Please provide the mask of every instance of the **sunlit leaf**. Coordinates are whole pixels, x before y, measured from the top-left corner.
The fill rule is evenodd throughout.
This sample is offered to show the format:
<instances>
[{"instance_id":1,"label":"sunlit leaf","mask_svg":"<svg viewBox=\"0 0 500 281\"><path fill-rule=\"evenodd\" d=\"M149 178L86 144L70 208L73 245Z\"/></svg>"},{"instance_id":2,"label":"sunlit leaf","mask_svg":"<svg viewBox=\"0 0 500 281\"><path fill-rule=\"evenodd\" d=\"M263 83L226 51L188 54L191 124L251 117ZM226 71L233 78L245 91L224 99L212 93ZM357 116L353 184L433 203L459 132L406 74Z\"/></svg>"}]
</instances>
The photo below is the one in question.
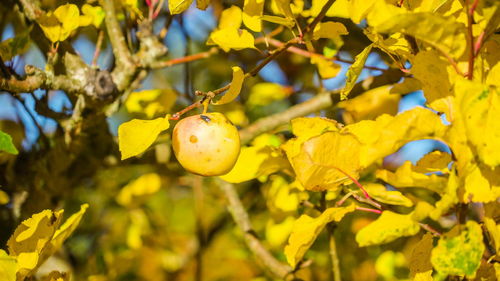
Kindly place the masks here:
<instances>
[{"instance_id":1,"label":"sunlit leaf","mask_svg":"<svg viewBox=\"0 0 500 281\"><path fill-rule=\"evenodd\" d=\"M466 46L465 33L465 28L464 24L457 22L454 17L445 17L436 13L426 12L421 13L412 13L396 15L392 17L387 21L377 26L377 31L384 33L393 33L398 32L415 37L417 39L427 43L459 58L465 50Z\"/></svg>"},{"instance_id":2,"label":"sunlit leaf","mask_svg":"<svg viewBox=\"0 0 500 281\"><path fill-rule=\"evenodd\" d=\"M262 28L261 17L263 13L264 4L264 0L245 0L244 2L242 20L246 27L255 32L261 32Z\"/></svg>"},{"instance_id":3,"label":"sunlit leaf","mask_svg":"<svg viewBox=\"0 0 500 281\"><path fill-rule=\"evenodd\" d=\"M410 161L406 161L394 172L386 170L377 170L376 177L382 180L391 185L399 188L412 187L418 187L425 188L438 193L443 193L446 186L447 179L444 177L433 174L428 175L423 173L415 172L413 169L412 163Z\"/></svg>"},{"instance_id":4,"label":"sunlit leaf","mask_svg":"<svg viewBox=\"0 0 500 281\"><path fill-rule=\"evenodd\" d=\"M421 82L425 97L429 103L441 98L445 97L451 94L451 87L447 70L447 62L440 58L439 54L435 51L422 51L417 54L414 59L411 71L415 78Z\"/></svg>"},{"instance_id":5,"label":"sunlit leaf","mask_svg":"<svg viewBox=\"0 0 500 281\"><path fill-rule=\"evenodd\" d=\"M118 131L119 147L121 154L121 159L123 160L140 154L153 144L153 143L161 132L168 129L170 125L168 119L168 115L164 118L159 118L152 120L144 120L134 119L120 125Z\"/></svg>"},{"instance_id":6,"label":"sunlit leaf","mask_svg":"<svg viewBox=\"0 0 500 281\"><path fill-rule=\"evenodd\" d=\"M464 184L465 192L463 195L463 202L481 202L485 203L493 201L496 201L499 196L500 198L500 180L498 177L498 173L500 172L500 168L492 169L488 167L480 167L476 165L471 165L469 169L465 175L465 179Z\"/></svg>"},{"instance_id":7,"label":"sunlit leaf","mask_svg":"<svg viewBox=\"0 0 500 281\"><path fill-rule=\"evenodd\" d=\"M490 236L494 243L495 249L498 252L500 249L500 225L496 224L495 220L491 218L485 216L484 220L484 224Z\"/></svg>"},{"instance_id":8,"label":"sunlit leaf","mask_svg":"<svg viewBox=\"0 0 500 281\"><path fill-rule=\"evenodd\" d=\"M356 240L360 247L383 244L391 242L401 237L412 236L419 232L420 228L419 224L412 219L411 215L405 215L399 214L389 211L383 211L379 218L378 218L373 222L359 231L356 235Z\"/></svg>"},{"instance_id":9,"label":"sunlit leaf","mask_svg":"<svg viewBox=\"0 0 500 281\"><path fill-rule=\"evenodd\" d=\"M456 98L460 108L467 135L467 139L471 142L476 150L479 157L483 162L493 168L494 167L500 165L500 123L497 118L500 114L500 91L486 85L464 79L456 80L455 91Z\"/></svg>"},{"instance_id":10,"label":"sunlit leaf","mask_svg":"<svg viewBox=\"0 0 500 281\"><path fill-rule=\"evenodd\" d=\"M179 14L183 12L188 9L191 4L193 0L169 0L168 3L169 10L172 15Z\"/></svg>"},{"instance_id":11,"label":"sunlit leaf","mask_svg":"<svg viewBox=\"0 0 500 281\"><path fill-rule=\"evenodd\" d=\"M232 66L233 75L229 90L218 100L216 102L212 102L213 104L218 105L226 104L232 101L240 94L242 86L244 81L245 75L243 71L240 67L236 66Z\"/></svg>"},{"instance_id":12,"label":"sunlit leaf","mask_svg":"<svg viewBox=\"0 0 500 281\"><path fill-rule=\"evenodd\" d=\"M328 79L337 76L341 69L340 65L337 64L330 60L328 60L323 57L319 55L312 55L311 58L311 63L315 64L318 68L319 73L322 79Z\"/></svg>"},{"instance_id":13,"label":"sunlit leaf","mask_svg":"<svg viewBox=\"0 0 500 281\"><path fill-rule=\"evenodd\" d=\"M128 112L139 114L144 114L148 118L152 118L160 114L165 114L170 111L175 102L177 98L177 95L175 91L170 89L152 89L135 92L132 92L128 97L125 103L125 106Z\"/></svg>"},{"instance_id":14,"label":"sunlit leaf","mask_svg":"<svg viewBox=\"0 0 500 281\"><path fill-rule=\"evenodd\" d=\"M288 213L296 211L299 206L299 193L291 191L294 189L293 185L288 182L282 176L276 175L271 177L270 183L266 184L265 189L265 194L269 210L274 213Z\"/></svg>"},{"instance_id":15,"label":"sunlit leaf","mask_svg":"<svg viewBox=\"0 0 500 281\"><path fill-rule=\"evenodd\" d=\"M82 204L79 211L75 213L65 220L65 222L58 228L53 237L51 241L51 247L50 251L51 251L50 255L54 254L58 250L59 250L66 239L73 233L80 223L85 213L89 206L88 204Z\"/></svg>"},{"instance_id":16,"label":"sunlit leaf","mask_svg":"<svg viewBox=\"0 0 500 281\"><path fill-rule=\"evenodd\" d=\"M265 234L266 240L271 246L277 248L282 246L286 242L292 231L295 220L294 216L290 216L278 223L273 221L273 219L269 219L266 225L266 230Z\"/></svg>"},{"instance_id":17,"label":"sunlit leaf","mask_svg":"<svg viewBox=\"0 0 500 281\"><path fill-rule=\"evenodd\" d=\"M414 78L408 77L406 77L403 81L403 82L396 84L391 88L390 93L407 94L422 89L422 85L420 81Z\"/></svg>"},{"instance_id":18,"label":"sunlit leaf","mask_svg":"<svg viewBox=\"0 0 500 281\"><path fill-rule=\"evenodd\" d=\"M413 206L413 202L408 198L398 191L394 190L388 190L384 185L376 183L369 183L363 185L366 190L371 197L378 201L382 203L393 205L399 205L409 207Z\"/></svg>"},{"instance_id":19,"label":"sunlit leaf","mask_svg":"<svg viewBox=\"0 0 500 281\"><path fill-rule=\"evenodd\" d=\"M268 146L252 146L248 147L242 147L236 163L230 172L220 177L225 181L233 183L239 183L274 173L283 168L288 168L289 166L288 162L278 149Z\"/></svg>"},{"instance_id":20,"label":"sunlit leaf","mask_svg":"<svg viewBox=\"0 0 500 281\"><path fill-rule=\"evenodd\" d=\"M294 268L297 264L304 256L307 251L315 241L317 237L327 224L334 221L338 222L347 214L355 210L355 205L351 205L347 207L327 208L319 217L313 218L307 215L300 216L294 223L291 234L288 240L288 244L285 248L285 255L289 264Z\"/></svg>"},{"instance_id":21,"label":"sunlit leaf","mask_svg":"<svg viewBox=\"0 0 500 281\"><path fill-rule=\"evenodd\" d=\"M378 275L388 280L395 279L395 275L398 269L406 265L406 260L404 255L400 252L394 252L389 250L384 252L377 257L375 264L375 269Z\"/></svg>"},{"instance_id":22,"label":"sunlit leaf","mask_svg":"<svg viewBox=\"0 0 500 281\"><path fill-rule=\"evenodd\" d=\"M448 166L452 160L451 154L446 152L438 151L434 151L427 154L422 157L416 164L413 169L415 172L424 173L435 172L439 172L448 173Z\"/></svg>"},{"instance_id":23,"label":"sunlit leaf","mask_svg":"<svg viewBox=\"0 0 500 281\"><path fill-rule=\"evenodd\" d=\"M344 88L342 90L340 94L341 96L341 100L342 100L346 99L352 89L357 81L358 78L362 71L365 64L367 58L371 51L373 45L371 44L365 48L362 52L355 57L355 61L354 62L349 68L346 75L347 77L346 84Z\"/></svg>"},{"instance_id":24,"label":"sunlit leaf","mask_svg":"<svg viewBox=\"0 0 500 281\"><path fill-rule=\"evenodd\" d=\"M8 255L5 251L0 249L0 280L9 281L16 281L16 273L18 270L18 266L15 258L12 257Z\"/></svg>"},{"instance_id":25,"label":"sunlit leaf","mask_svg":"<svg viewBox=\"0 0 500 281\"><path fill-rule=\"evenodd\" d=\"M118 203L124 206L138 205L144 201L144 199L157 192L161 187L161 179L159 175L155 173L149 173L141 176L133 181L129 183L121 189L116 199Z\"/></svg>"},{"instance_id":26,"label":"sunlit leaf","mask_svg":"<svg viewBox=\"0 0 500 281\"><path fill-rule=\"evenodd\" d=\"M333 39L341 35L347 35L348 33L347 29L346 28L342 23L338 22L329 21L327 22L322 22L317 25L314 30L313 35L313 40L317 40L321 38L331 38Z\"/></svg>"},{"instance_id":27,"label":"sunlit leaf","mask_svg":"<svg viewBox=\"0 0 500 281\"><path fill-rule=\"evenodd\" d=\"M295 172L297 180L303 185L306 190L318 191L329 190L335 190L342 184L350 183L351 181L348 175L356 179L359 177L360 164L359 159L360 143L354 135L347 133L334 132L326 132L319 136L310 139L304 142L299 153L294 156L292 147L284 147L288 158Z\"/></svg>"},{"instance_id":28,"label":"sunlit leaf","mask_svg":"<svg viewBox=\"0 0 500 281\"><path fill-rule=\"evenodd\" d=\"M473 278L477 269L479 268L481 262L481 258L485 249L481 227L474 221L467 221L464 227L461 228L460 234L454 237L447 237L445 236L440 238L437 245L432 251L431 262L438 273L445 275L464 275L469 278Z\"/></svg>"},{"instance_id":29,"label":"sunlit leaf","mask_svg":"<svg viewBox=\"0 0 500 281\"><path fill-rule=\"evenodd\" d=\"M1 131L0 132L0 151L4 151L11 154L18 154L18 151L14 145L12 141L12 137L8 134Z\"/></svg>"},{"instance_id":30,"label":"sunlit leaf","mask_svg":"<svg viewBox=\"0 0 500 281\"><path fill-rule=\"evenodd\" d=\"M63 41L68 38L72 31L76 30L79 26L79 19L80 13L77 6L73 4L66 4L58 7L54 12L50 12L45 15L43 15L37 19L39 24L47 38L52 42Z\"/></svg>"},{"instance_id":31,"label":"sunlit leaf","mask_svg":"<svg viewBox=\"0 0 500 281\"><path fill-rule=\"evenodd\" d=\"M261 20L278 24L283 25L287 27L291 28L295 25L295 21L292 19L284 17L276 16L265 15L261 17Z\"/></svg>"},{"instance_id":32,"label":"sunlit leaf","mask_svg":"<svg viewBox=\"0 0 500 281\"><path fill-rule=\"evenodd\" d=\"M285 87L279 84L268 82L263 83L258 83L252 86L249 96L245 104L249 106L264 106L269 104L275 101L284 99L292 92Z\"/></svg>"},{"instance_id":33,"label":"sunlit leaf","mask_svg":"<svg viewBox=\"0 0 500 281\"><path fill-rule=\"evenodd\" d=\"M209 40L206 44L213 45L217 45L227 52L232 49L236 50L240 50L248 48L255 49L254 40L253 35L246 30L244 30L233 28L225 28L213 31L210 35Z\"/></svg>"},{"instance_id":34,"label":"sunlit leaf","mask_svg":"<svg viewBox=\"0 0 500 281\"><path fill-rule=\"evenodd\" d=\"M342 115L344 120L347 124L369 119L374 119L383 114L388 114L393 115L397 114L399 103L401 96L397 94L390 94L390 86L384 86L372 89L354 98L343 101L338 104L338 107L344 109Z\"/></svg>"},{"instance_id":35,"label":"sunlit leaf","mask_svg":"<svg viewBox=\"0 0 500 281\"><path fill-rule=\"evenodd\" d=\"M88 4L84 4L82 7L82 11L83 15L89 17L90 19L89 23L87 24L91 24L93 25L97 28L99 28L103 21L105 17L105 13L101 6L92 6ZM83 25L81 21L82 21L80 16L80 25L81 27Z\"/></svg>"}]
</instances>

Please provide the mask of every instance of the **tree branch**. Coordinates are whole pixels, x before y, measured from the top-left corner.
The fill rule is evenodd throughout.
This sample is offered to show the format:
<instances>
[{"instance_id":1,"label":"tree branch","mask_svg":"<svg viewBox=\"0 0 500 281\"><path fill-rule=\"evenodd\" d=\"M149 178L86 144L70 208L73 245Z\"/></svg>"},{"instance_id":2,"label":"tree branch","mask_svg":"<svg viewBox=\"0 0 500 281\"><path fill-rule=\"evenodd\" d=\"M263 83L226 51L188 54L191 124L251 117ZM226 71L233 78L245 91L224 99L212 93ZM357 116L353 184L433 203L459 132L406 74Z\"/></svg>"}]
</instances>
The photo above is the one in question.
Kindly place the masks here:
<instances>
[{"instance_id":1,"label":"tree branch","mask_svg":"<svg viewBox=\"0 0 500 281\"><path fill-rule=\"evenodd\" d=\"M263 246L253 230L247 213L244 208L235 189L233 184L220 180L220 187L224 193L229 203L228 208L234 220L243 233L245 241L248 247L265 268L276 277L287 280L287 279L292 277L292 268L280 262Z\"/></svg>"},{"instance_id":2,"label":"tree branch","mask_svg":"<svg viewBox=\"0 0 500 281\"><path fill-rule=\"evenodd\" d=\"M132 80L132 77L136 71L136 66L132 56L128 48L123 34L116 16L113 0L100 0L99 2L105 12L105 22L108 35L110 41L117 66L112 73L113 80L117 86L118 90L122 91L126 88L128 83Z\"/></svg>"},{"instance_id":3,"label":"tree branch","mask_svg":"<svg viewBox=\"0 0 500 281\"><path fill-rule=\"evenodd\" d=\"M242 144L245 144L249 142L258 135L276 128L277 127L288 122L292 119L310 114L327 108L333 105L332 97L332 93L320 93L309 100L291 107L284 111L258 120L249 126L240 131L240 139Z\"/></svg>"},{"instance_id":4,"label":"tree branch","mask_svg":"<svg viewBox=\"0 0 500 281\"><path fill-rule=\"evenodd\" d=\"M327 226L327 229L329 241L329 252L332 266L333 280L336 281L341 281L340 264L334 234L334 227L330 225L331 226Z\"/></svg>"}]
</instances>

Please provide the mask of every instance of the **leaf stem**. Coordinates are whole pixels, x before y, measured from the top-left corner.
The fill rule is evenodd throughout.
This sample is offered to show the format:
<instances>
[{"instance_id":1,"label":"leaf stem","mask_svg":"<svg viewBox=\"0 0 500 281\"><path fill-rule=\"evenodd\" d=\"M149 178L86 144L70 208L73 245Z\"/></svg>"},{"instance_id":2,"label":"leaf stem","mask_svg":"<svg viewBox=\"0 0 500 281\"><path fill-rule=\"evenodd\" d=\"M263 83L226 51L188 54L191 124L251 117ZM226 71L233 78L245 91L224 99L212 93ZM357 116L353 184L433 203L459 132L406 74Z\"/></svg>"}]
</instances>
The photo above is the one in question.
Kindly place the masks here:
<instances>
[{"instance_id":1,"label":"leaf stem","mask_svg":"<svg viewBox=\"0 0 500 281\"><path fill-rule=\"evenodd\" d=\"M380 210L374 209L362 207L357 206L356 209L357 210L362 211L375 213L380 214L383 212Z\"/></svg>"},{"instance_id":2,"label":"leaf stem","mask_svg":"<svg viewBox=\"0 0 500 281\"><path fill-rule=\"evenodd\" d=\"M474 65L475 57L475 48L473 32L473 24L474 20L473 16L475 10L478 4L479 0L474 0L474 1L470 7L469 6L469 0L466 1L467 14L467 18L468 22L467 27L467 33L468 41L470 42L469 51L469 57L468 66L467 79L472 80L473 78Z\"/></svg>"}]
</instances>

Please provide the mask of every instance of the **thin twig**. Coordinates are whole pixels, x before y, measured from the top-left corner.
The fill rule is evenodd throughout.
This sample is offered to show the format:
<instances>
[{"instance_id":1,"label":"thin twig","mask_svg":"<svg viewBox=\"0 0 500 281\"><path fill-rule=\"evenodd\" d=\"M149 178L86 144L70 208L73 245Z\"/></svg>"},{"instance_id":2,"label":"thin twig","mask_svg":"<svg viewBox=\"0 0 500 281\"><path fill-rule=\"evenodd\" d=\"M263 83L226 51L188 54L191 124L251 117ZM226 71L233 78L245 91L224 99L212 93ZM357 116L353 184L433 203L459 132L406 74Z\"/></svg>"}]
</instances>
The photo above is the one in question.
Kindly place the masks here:
<instances>
[{"instance_id":1,"label":"thin twig","mask_svg":"<svg viewBox=\"0 0 500 281\"><path fill-rule=\"evenodd\" d=\"M101 46L104 38L104 31L102 30L100 30L98 34L98 38L96 44L94 53L91 65L93 66L93 67L97 65L97 61L101 50Z\"/></svg>"},{"instance_id":2,"label":"thin twig","mask_svg":"<svg viewBox=\"0 0 500 281\"><path fill-rule=\"evenodd\" d=\"M470 42L469 51L468 70L467 75L467 79L472 80L473 78L474 65L475 57L475 48L473 32L474 12L478 4L479 0L474 0L474 1L470 7L469 6L469 0L466 1L467 14L467 18L468 22L467 27L467 33L468 41Z\"/></svg>"},{"instance_id":3,"label":"thin twig","mask_svg":"<svg viewBox=\"0 0 500 281\"><path fill-rule=\"evenodd\" d=\"M441 236L441 233L436 230L427 224L421 223L418 224L424 229L430 232L432 235L437 236Z\"/></svg>"},{"instance_id":4,"label":"thin twig","mask_svg":"<svg viewBox=\"0 0 500 281\"><path fill-rule=\"evenodd\" d=\"M319 22L323 19L328 11L331 7L335 1L336 0L328 0L324 5L319 13L309 25L304 29L303 34L304 35L305 35L314 31L314 29Z\"/></svg>"},{"instance_id":5,"label":"thin twig","mask_svg":"<svg viewBox=\"0 0 500 281\"><path fill-rule=\"evenodd\" d=\"M374 209L361 207L357 206L356 209L357 210L361 211L370 212L378 214L380 214L383 212L380 210Z\"/></svg>"},{"instance_id":6,"label":"thin twig","mask_svg":"<svg viewBox=\"0 0 500 281\"><path fill-rule=\"evenodd\" d=\"M329 239L329 252L332 266L333 280L336 281L341 281L340 264L339 258L338 255L334 233L335 228L333 226L329 225L327 228L328 235Z\"/></svg>"},{"instance_id":7,"label":"thin twig","mask_svg":"<svg viewBox=\"0 0 500 281\"><path fill-rule=\"evenodd\" d=\"M293 277L292 268L280 262L266 249L264 247L254 232L247 213L242 204L235 189L233 184L220 180L219 185L228 200L228 208L234 220L242 232L243 232L245 241L248 247L259 261L261 265L276 277L282 279Z\"/></svg>"},{"instance_id":8,"label":"thin twig","mask_svg":"<svg viewBox=\"0 0 500 281\"><path fill-rule=\"evenodd\" d=\"M174 65L186 63L202 59L207 58L213 55L214 54L218 53L218 48L214 47L209 50L204 52L203 52L178 58L176 58L165 61L153 63L151 64L151 68L158 68L169 67Z\"/></svg>"}]
</instances>

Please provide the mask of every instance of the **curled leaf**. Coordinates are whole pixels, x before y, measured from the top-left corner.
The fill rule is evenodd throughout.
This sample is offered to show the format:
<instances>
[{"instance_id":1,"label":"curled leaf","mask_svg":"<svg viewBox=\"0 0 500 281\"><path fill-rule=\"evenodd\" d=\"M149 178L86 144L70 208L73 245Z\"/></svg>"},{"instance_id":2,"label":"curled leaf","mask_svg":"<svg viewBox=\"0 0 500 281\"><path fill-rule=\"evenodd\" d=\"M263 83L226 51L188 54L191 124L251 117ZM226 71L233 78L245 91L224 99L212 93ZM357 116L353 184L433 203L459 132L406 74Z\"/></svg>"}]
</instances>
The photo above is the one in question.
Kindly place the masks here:
<instances>
[{"instance_id":1,"label":"curled leaf","mask_svg":"<svg viewBox=\"0 0 500 281\"><path fill-rule=\"evenodd\" d=\"M120 125L118 131L119 147L121 154L121 159L123 160L140 154L150 147L161 132L168 129L170 125L168 119L168 115L164 118L159 118L152 120L144 120L134 119Z\"/></svg>"},{"instance_id":2,"label":"curled leaf","mask_svg":"<svg viewBox=\"0 0 500 281\"><path fill-rule=\"evenodd\" d=\"M232 101L238 96L241 91L241 90L245 76L244 72L241 68L237 66L233 66L232 68L233 72L233 77L230 86L229 90L217 101L212 104L219 105L226 104Z\"/></svg>"}]
</instances>

